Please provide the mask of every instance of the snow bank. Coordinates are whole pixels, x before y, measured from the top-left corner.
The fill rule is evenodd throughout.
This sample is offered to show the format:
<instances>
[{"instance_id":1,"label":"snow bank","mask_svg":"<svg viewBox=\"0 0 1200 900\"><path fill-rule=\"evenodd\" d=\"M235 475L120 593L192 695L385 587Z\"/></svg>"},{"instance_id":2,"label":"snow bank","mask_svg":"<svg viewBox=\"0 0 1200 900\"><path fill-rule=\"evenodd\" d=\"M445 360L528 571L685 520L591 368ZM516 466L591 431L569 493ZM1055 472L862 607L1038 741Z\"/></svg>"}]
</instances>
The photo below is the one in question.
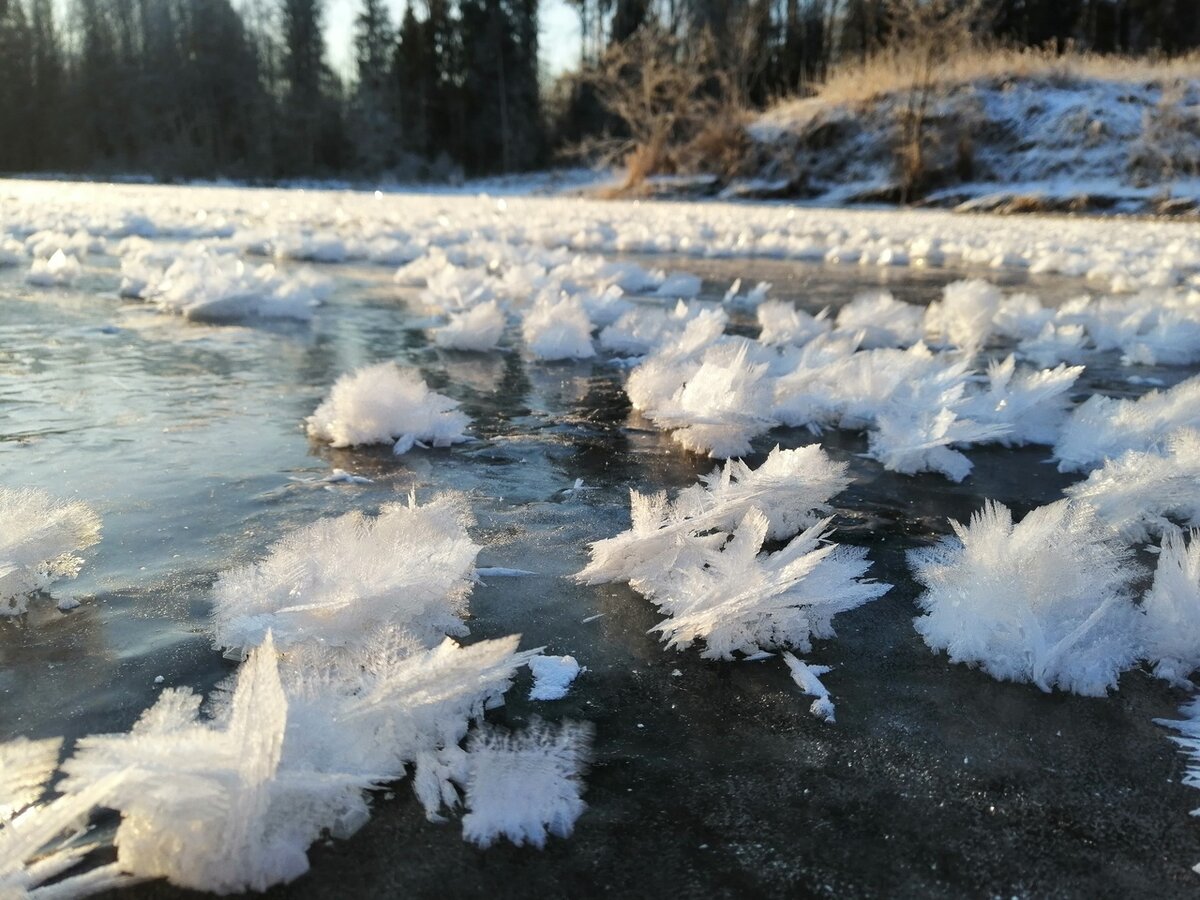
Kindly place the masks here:
<instances>
[{"instance_id":1,"label":"snow bank","mask_svg":"<svg viewBox=\"0 0 1200 900\"><path fill-rule=\"evenodd\" d=\"M306 421L309 436L338 448L381 443L394 443L394 452L401 455L418 442L443 447L468 440L465 430L470 424L470 418L457 410L458 402L429 389L416 370L402 368L391 362L384 362L341 376L335 383L328 397Z\"/></svg>"},{"instance_id":2,"label":"snow bank","mask_svg":"<svg viewBox=\"0 0 1200 900\"><path fill-rule=\"evenodd\" d=\"M83 559L77 554L100 541L101 521L95 511L84 503L59 500L40 490L0 487L0 522L4 523L0 535L0 616L20 615L27 610L30 594L48 589L57 580L75 577L83 566Z\"/></svg>"}]
</instances>

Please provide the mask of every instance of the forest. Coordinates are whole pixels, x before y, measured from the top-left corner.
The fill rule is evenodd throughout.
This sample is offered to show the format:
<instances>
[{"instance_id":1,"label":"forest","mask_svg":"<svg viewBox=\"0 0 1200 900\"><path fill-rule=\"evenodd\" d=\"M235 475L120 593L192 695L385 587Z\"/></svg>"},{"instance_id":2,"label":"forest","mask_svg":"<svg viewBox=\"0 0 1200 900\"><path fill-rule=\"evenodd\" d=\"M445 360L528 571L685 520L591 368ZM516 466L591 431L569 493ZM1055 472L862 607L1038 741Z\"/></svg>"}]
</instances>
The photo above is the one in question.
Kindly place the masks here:
<instances>
[{"instance_id":1,"label":"forest","mask_svg":"<svg viewBox=\"0 0 1200 900\"><path fill-rule=\"evenodd\" d=\"M810 91L840 65L865 59L895 39L887 0L572 0L582 26L578 69L551 76L539 62L539 0L411 0L397 22L383 0L361 0L355 21L352 72L339 73L330 65L323 23L326 0L70 0L0 0L0 172L138 175L160 179L229 178L256 181L311 177L434 180L529 170L561 161L589 141L627 128L605 103L595 77L609 59L640 34L654 33L686 65L701 45L721 84L736 84L738 101L749 110ZM1200 19L1193 0L1002 0L986 4L985 37L999 45L1171 57L1200 47ZM716 81L699 79L695 90L717 91Z\"/></svg>"}]
</instances>

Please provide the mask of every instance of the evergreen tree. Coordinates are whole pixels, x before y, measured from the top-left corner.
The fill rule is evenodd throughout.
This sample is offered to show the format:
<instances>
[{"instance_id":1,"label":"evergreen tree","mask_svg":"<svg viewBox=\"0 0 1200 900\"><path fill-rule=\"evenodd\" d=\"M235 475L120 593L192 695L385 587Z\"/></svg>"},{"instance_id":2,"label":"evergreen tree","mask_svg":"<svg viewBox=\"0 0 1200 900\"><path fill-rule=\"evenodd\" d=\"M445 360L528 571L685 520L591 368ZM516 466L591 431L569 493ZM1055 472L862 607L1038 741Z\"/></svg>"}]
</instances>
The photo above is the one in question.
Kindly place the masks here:
<instances>
[{"instance_id":1,"label":"evergreen tree","mask_svg":"<svg viewBox=\"0 0 1200 900\"><path fill-rule=\"evenodd\" d=\"M29 106L33 88L33 60L32 37L21 0L0 0L0 133L7 136L0 141L0 171L16 171L33 168L33 157L29 142Z\"/></svg>"},{"instance_id":2,"label":"evergreen tree","mask_svg":"<svg viewBox=\"0 0 1200 900\"><path fill-rule=\"evenodd\" d=\"M352 131L358 167L370 172L377 172L395 165L398 157L399 133L396 120L396 105L393 99L393 81L389 73L395 37L383 0L363 0L363 6L356 20L355 49L357 75L352 114Z\"/></svg>"},{"instance_id":3,"label":"evergreen tree","mask_svg":"<svg viewBox=\"0 0 1200 900\"><path fill-rule=\"evenodd\" d=\"M284 85L283 114L276 157L284 173L313 173L318 159L318 143L322 126L323 99L321 90L324 65L324 45L322 33L322 0L282 0L280 9L281 17L282 49L281 72Z\"/></svg>"}]
</instances>

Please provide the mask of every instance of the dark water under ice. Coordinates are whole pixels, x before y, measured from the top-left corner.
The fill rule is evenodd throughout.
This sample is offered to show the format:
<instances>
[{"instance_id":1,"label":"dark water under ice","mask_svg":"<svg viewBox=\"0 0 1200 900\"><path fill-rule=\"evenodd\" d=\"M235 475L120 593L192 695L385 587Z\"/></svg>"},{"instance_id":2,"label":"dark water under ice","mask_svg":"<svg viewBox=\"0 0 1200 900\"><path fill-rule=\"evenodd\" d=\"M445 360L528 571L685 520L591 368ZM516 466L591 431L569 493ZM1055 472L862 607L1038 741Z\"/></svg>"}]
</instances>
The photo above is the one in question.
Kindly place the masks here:
<instances>
[{"instance_id":1,"label":"dark water under ice","mask_svg":"<svg viewBox=\"0 0 1200 900\"><path fill-rule=\"evenodd\" d=\"M946 516L965 518L988 497L1023 511L1057 498L1074 477L1058 474L1046 448L972 450L975 473L961 486L934 475L896 476L862 457L863 435L831 431L820 438L830 452L851 462L855 483L837 500L841 541L869 546L876 577L897 586L885 598L838 618L838 639L819 644L807 659L835 667L825 680L837 704L836 726L815 719L780 661L716 663L665 650L646 631L659 620L650 605L624 586L579 587L567 577L586 562L586 543L627 528L628 490L680 489L713 467L630 415L618 368L604 362L534 363L513 352L476 355L436 350L385 268L338 267L339 288L309 326L219 327L191 324L114 296L115 278L93 273L74 289L27 289L16 272L0 272L0 482L87 500L103 515L104 537L77 581L54 590L81 596L82 607L63 615L48 598L36 598L25 618L0 622L0 739L126 730L165 684L207 690L234 670L207 639L208 588L220 570L252 560L287 530L325 516L446 489L467 491L478 517L479 565L531 569L532 577L487 579L472 596L472 637L524 633L523 645L575 656L588 670L562 702L528 702L525 676L496 717L517 725L533 716L586 718L596 724L595 759L575 836L540 851L501 846L483 852L463 843L456 824L429 825L403 783L389 799L377 794L373 820L351 840L314 847L312 873L275 894L303 897L462 896L1180 896L1195 893L1200 829L1187 815L1200 796L1179 783L1183 762L1152 717L1173 715L1181 696L1135 671L1108 700L1042 694L1033 686L1004 684L929 652L911 626L915 593L902 553L947 531ZM340 373L392 358L418 366L433 387L462 401L479 441L446 451L331 450L307 440L301 424ZM901 300L928 301L960 273L655 259L706 278L706 294L719 299L734 278L773 281L775 298L792 297L812 311L884 282ZM1187 371L1123 369L1113 359L1088 371L1083 388L1136 395L1129 374L1179 381ZM805 431L779 430L757 441L755 465L775 442L792 447L816 439ZM1048 299L1075 296L1085 286L1057 279L1024 286ZM375 479L368 486L315 484L335 466ZM157 883L132 890L148 897L182 893Z\"/></svg>"}]
</instances>

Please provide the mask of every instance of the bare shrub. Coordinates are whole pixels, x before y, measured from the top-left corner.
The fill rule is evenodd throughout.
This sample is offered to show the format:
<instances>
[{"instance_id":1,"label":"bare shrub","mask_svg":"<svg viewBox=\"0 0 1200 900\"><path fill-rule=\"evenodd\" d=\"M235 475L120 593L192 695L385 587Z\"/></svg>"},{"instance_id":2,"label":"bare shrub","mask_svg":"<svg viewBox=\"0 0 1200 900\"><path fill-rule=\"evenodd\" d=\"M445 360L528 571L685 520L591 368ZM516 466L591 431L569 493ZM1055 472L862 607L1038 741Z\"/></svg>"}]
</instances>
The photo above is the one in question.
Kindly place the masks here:
<instances>
[{"instance_id":1,"label":"bare shrub","mask_svg":"<svg viewBox=\"0 0 1200 900\"><path fill-rule=\"evenodd\" d=\"M1144 113L1142 134L1131 150L1128 167L1135 183L1141 185L1159 183L1169 185L1175 178L1200 176L1200 104L1188 104L1189 86L1185 81L1175 81L1164 86L1155 110Z\"/></svg>"},{"instance_id":2,"label":"bare shrub","mask_svg":"<svg viewBox=\"0 0 1200 900\"><path fill-rule=\"evenodd\" d=\"M686 42L656 25L645 25L625 41L610 47L589 76L604 108L624 123L630 137L593 145L588 149L601 151L610 159L623 161L627 178L617 193L635 192L649 176L676 172L719 169L736 164L745 152L744 114L734 99L737 89L730 71L719 67L714 42L707 32Z\"/></svg>"},{"instance_id":3,"label":"bare shrub","mask_svg":"<svg viewBox=\"0 0 1200 900\"><path fill-rule=\"evenodd\" d=\"M890 35L888 43L900 77L899 87L906 99L896 109L897 133L895 153L902 201L906 203L926 188L930 173L927 156L926 131L931 106L944 78L942 69L954 56L975 46L975 29L981 18L982 0L889 0L887 7ZM958 135L955 143L961 146L965 137L969 147L969 135Z\"/></svg>"}]
</instances>

